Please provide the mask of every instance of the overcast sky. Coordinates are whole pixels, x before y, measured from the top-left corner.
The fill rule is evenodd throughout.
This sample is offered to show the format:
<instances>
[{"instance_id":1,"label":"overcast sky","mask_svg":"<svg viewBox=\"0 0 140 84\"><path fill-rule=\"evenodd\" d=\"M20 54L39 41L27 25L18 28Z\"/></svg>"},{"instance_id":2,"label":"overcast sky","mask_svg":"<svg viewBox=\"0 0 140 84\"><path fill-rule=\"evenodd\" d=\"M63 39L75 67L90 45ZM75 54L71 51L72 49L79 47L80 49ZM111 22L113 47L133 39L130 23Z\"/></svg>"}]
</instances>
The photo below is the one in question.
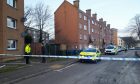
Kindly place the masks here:
<instances>
[{"instance_id":1,"label":"overcast sky","mask_svg":"<svg viewBox=\"0 0 140 84\"><path fill-rule=\"evenodd\" d=\"M92 11L92 13L97 13L98 20L99 18L103 18L105 22L106 20L107 22L107 24L111 24L112 29L113 28L117 28L119 30L119 34L122 35L123 30L127 27L129 22L130 22L130 18L131 20L136 14L140 14L140 0L80 0L80 9L84 11L87 9L91 9ZM49 6L49 10L50 8L52 15L56 9L61 5L64 0L25 0L25 6L33 6L37 3L42 2ZM66 0L68 1L72 3L73 3L74 0Z\"/></svg>"}]
</instances>

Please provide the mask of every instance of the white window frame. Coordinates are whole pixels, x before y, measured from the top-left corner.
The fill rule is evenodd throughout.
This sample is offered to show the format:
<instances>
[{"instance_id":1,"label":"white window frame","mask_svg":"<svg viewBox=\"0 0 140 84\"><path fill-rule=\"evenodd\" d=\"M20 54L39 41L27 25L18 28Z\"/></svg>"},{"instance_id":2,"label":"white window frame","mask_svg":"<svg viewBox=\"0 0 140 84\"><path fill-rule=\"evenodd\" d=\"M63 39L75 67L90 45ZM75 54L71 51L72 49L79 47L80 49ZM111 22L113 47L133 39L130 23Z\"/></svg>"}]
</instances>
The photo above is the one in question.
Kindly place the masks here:
<instances>
[{"instance_id":1,"label":"white window frame","mask_svg":"<svg viewBox=\"0 0 140 84\"><path fill-rule=\"evenodd\" d=\"M15 19L14 19L10 17L7 17L7 27L11 28L16 29L16 28L17 24L16 26L17 22Z\"/></svg>"},{"instance_id":2,"label":"white window frame","mask_svg":"<svg viewBox=\"0 0 140 84\"><path fill-rule=\"evenodd\" d=\"M84 20L87 20L87 16L84 16Z\"/></svg>"},{"instance_id":3,"label":"white window frame","mask_svg":"<svg viewBox=\"0 0 140 84\"><path fill-rule=\"evenodd\" d=\"M7 4L12 7L15 8L16 8L17 2L16 0L7 0Z\"/></svg>"},{"instance_id":4,"label":"white window frame","mask_svg":"<svg viewBox=\"0 0 140 84\"><path fill-rule=\"evenodd\" d=\"M87 26L85 24L84 26L84 30L87 30Z\"/></svg>"},{"instance_id":5,"label":"white window frame","mask_svg":"<svg viewBox=\"0 0 140 84\"><path fill-rule=\"evenodd\" d=\"M11 40L7 40L7 50L16 50L17 48L17 40L13 40L9 39ZM9 44L9 41L13 42L12 41L16 44L14 44L15 46L14 47L12 46L13 44Z\"/></svg>"}]
</instances>

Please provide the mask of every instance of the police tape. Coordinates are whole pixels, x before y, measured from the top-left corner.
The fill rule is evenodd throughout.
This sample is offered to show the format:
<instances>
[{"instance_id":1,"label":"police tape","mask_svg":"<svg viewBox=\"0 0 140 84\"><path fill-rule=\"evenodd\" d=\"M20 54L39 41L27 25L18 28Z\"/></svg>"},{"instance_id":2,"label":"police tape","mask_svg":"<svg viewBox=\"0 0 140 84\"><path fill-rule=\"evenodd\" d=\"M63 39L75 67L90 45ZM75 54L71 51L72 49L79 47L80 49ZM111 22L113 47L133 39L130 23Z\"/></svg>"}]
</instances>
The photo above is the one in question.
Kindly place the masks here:
<instances>
[{"instance_id":1,"label":"police tape","mask_svg":"<svg viewBox=\"0 0 140 84\"><path fill-rule=\"evenodd\" d=\"M102 57L88 56L63 56L49 55L20 55L6 54L0 54L0 56L5 57L24 57L28 56L33 57L42 57L55 58L63 58L76 59L85 59L89 60L87 59L92 60L104 60L117 61L140 61L140 58L126 58L122 57L124 58L120 57Z\"/></svg>"}]
</instances>

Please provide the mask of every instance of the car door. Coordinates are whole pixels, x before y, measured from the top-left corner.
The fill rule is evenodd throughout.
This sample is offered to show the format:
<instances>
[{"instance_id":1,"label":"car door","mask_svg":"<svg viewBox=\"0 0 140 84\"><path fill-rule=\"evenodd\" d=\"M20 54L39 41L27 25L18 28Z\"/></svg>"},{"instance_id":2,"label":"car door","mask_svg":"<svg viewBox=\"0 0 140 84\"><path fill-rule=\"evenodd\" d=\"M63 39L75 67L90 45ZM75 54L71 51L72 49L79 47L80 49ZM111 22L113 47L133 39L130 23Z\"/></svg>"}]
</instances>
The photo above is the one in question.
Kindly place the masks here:
<instances>
[{"instance_id":1,"label":"car door","mask_svg":"<svg viewBox=\"0 0 140 84\"><path fill-rule=\"evenodd\" d=\"M97 56L100 56L100 52L101 51L97 50Z\"/></svg>"}]
</instances>

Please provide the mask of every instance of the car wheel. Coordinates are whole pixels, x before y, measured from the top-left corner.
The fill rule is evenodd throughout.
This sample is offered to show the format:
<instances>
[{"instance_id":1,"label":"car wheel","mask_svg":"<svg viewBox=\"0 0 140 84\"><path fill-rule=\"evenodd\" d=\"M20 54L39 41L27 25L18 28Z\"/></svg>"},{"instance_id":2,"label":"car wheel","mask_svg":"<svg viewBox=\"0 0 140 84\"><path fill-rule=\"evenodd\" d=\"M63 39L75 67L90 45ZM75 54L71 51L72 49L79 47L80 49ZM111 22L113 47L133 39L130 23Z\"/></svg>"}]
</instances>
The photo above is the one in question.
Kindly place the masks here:
<instances>
[{"instance_id":1,"label":"car wheel","mask_svg":"<svg viewBox=\"0 0 140 84\"><path fill-rule=\"evenodd\" d=\"M92 62L96 64L98 61L99 60L95 60Z\"/></svg>"}]
</instances>

